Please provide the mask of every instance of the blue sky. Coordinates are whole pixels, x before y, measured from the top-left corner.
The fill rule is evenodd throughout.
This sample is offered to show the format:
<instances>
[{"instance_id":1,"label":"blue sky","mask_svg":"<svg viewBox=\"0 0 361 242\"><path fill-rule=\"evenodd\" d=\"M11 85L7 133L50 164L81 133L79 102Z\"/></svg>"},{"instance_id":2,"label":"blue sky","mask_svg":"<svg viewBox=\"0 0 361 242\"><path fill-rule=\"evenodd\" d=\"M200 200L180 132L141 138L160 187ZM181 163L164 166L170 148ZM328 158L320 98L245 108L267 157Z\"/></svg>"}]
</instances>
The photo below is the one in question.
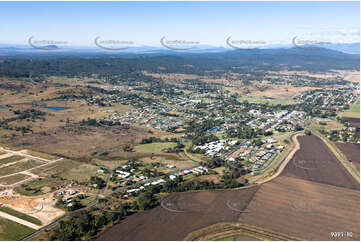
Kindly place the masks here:
<instances>
[{"instance_id":1,"label":"blue sky","mask_svg":"<svg viewBox=\"0 0 361 242\"><path fill-rule=\"evenodd\" d=\"M33 36L38 39L65 41L72 45L87 45L92 46L95 38L100 35L102 39L132 41L137 45L160 45L159 40L165 35L167 39L196 41L206 45L225 46L225 39L231 35L233 39L265 41L270 44L283 43L289 43L294 36L312 36L333 42L359 42L360 28L359 2L0 2L0 44L26 44L29 37Z\"/></svg>"}]
</instances>

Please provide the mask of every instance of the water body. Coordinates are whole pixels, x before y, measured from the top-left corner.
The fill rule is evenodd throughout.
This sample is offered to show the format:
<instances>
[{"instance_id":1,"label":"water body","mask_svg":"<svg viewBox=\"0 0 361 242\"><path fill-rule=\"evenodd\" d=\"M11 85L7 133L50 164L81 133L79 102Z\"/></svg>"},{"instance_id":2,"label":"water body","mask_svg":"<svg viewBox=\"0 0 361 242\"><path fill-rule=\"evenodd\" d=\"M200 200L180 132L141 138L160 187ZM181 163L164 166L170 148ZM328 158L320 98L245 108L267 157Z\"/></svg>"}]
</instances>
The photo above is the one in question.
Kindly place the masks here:
<instances>
[{"instance_id":1,"label":"water body","mask_svg":"<svg viewBox=\"0 0 361 242\"><path fill-rule=\"evenodd\" d=\"M64 107L50 106L46 106L42 107L44 108L57 111L62 110L69 109L69 107Z\"/></svg>"},{"instance_id":2,"label":"water body","mask_svg":"<svg viewBox=\"0 0 361 242\"><path fill-rule=\"evenodd\" d=\"M5 108L5 106L1 106L0 104L0 110Z\"/></svg>"}]
</instances>

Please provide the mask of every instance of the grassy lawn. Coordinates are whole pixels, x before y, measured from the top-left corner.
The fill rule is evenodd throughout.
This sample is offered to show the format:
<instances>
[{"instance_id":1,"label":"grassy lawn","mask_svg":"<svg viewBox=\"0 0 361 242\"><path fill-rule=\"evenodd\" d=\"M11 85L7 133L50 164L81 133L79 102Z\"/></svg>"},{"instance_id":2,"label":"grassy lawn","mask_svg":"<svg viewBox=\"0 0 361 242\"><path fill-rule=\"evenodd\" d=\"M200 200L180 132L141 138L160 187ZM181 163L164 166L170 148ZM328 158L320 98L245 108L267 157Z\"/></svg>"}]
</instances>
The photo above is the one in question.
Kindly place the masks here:
<instances>
[{"instance_id":1,"label":"grassy lawn","mask_svg":"<svg viewBox=\"0 0 361 242\"><path fill-rule=\"evenodd\" d=\"M24 220L32 223L38 225L42 225L42 222L38 219L34 217L28 215L15 210L8 207L6 207L2 206L1 208L0 206L0 211L4 212L11 215Z\"/></svg>"},{"instance_id":2,"label":"grassy lawn","mask_svg":"<svg viewBox=\"0 0 361 242\"><path fill-rule=\"evenodd\" d=\"M96 198L96 196L90 196L84 199L81 199L80 202L83 206L87 206L89 203L93 202Z\"/></svg>"},{"instance_id":3,"label":"grassy lawn","mask_svg":"<svg viewBox=\"0 0 361 242\"><path fill-rule=\"evenodd\" d=\"M1 178L0 179L0 183L4 185L10 185L23 180L29 178L30 178L30 176L23 174L17 174L9 177Z\"/></svg>"},{"instance_id":4,"label":"grassy lawn","mask_svg":"<svg viewBox=\"0 0 361 242\"><path fill-rule=\"evenodd\" d=\"M360 100L359 100L352 106L351 111L351 112L355 112L360 113Z\"/></svg>"},{"instance_id":5,"label":"grassy lawn","mask_svg":"<svg viewBox=\"0 0 361 242\"><path fill-rule=\"evenodd\" d=\"M216 239L216 241L233 241L234 239L234 237L232 236L228 236L230 237L227 237Z\"/></svg>"},{"instance_id":6,"label":"grassy lawn","mask_svg":"<svg viewBox=\"0 0 361 242\"><path fill-rule=\"evenodd\" d=\"M91 176L96 176L94 175L101 176L101 174L99 173L97 173L98 167L93 165L86 164L82 164L62 174L62 177L69 180L76 180L80 182L83 181L87 181L89 180Z\"/></svg>"},{"instance_id":7,"label":"grassy lawn","mask_svg":"<svg viewBox=\"0 0 361 242\"><path fill-rule=\"evenodd\" d=\"M174 148L177 144L175 143L165 142L163 143L157 143L143 144L135 146L134 149L137 152L151 153L158 154L164 154L164 152L162 150L166 148Z\"/></svg>"},{"instance_id":8,"label":"grassy lawn","mask_svg":"<svg viewBox=\"0 0 361 242\"><path fill-rule=\"evenodd\" d=\"M35 151L32 151L28 150L27 152L28 154L33 156L38 157L45 159L52 160L56 159L58 158L52 155L47 154Z\"/></svg>"},{"instance_id":9,"label":"grassy lawn","mask_svg":"<svg viewBox=\"0 0 361 242\"><path fill-rule=\"evenodd\" d=\"M2 165L13 162L18 161L22 159L24 159L24 157L16 155L12 156L6 158L0 159L0 165Z\"/></svg>"},{"instance_id":10,"label":"grassy lawn","mask_svg":"<svg viewBox=\"0 0 361 242\"><path fill-rule=\"evenodd\" d=\"M246 100L251 103L263 103L263 104L267 103L273 105L281 104L282 105L295 103L295 101L291 99L283 98L278 98L268 99L260 97L243 97L238 100L240 101L244 101Z\"/></svg>"},{"instance_id":11,"label":"grassy lawn","mask_svg":"<svg viewBox=\"0 0 361 242\"><path fill-rule=\"evenodd\" d=\"M351 106L350 110L346 111L342 114L343 117L358 118L360 118L360 100L358 100L355 104L351 105Z\"/></svg>"},{"instance_id":12,"label":"grassy lawn","mask_svg":"<svg viewBox=\"0 0 361 242\"><path fill-rule=\"evenodd\" d=\"M21 239L34 232L35 232L35 230L25 226L6 219L0 218L0 240L11 241L16 241Z\"/></svg>"}]
</instances>

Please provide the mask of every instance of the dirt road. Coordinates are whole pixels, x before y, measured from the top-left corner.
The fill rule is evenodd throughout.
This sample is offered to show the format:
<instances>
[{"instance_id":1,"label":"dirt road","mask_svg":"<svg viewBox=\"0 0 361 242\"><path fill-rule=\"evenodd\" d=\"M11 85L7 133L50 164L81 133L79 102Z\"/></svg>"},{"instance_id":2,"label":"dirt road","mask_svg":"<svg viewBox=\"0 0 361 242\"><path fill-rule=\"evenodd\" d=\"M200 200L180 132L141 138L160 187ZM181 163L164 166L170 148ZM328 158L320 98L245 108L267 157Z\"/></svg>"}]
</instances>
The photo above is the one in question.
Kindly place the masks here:
<instances>
[{"instance_id":1,"label":"dirt road","mask_svg":"<svg viewBox=\"0 0 361 242\"><path fill-rule=\"evenodd\" d=\"M9 220L13 221L26 226L31 228L37 230L41 228L42 227L29 222L16 217L0 211L0 217L2 217Z\"/></svg>"}]
</instances>

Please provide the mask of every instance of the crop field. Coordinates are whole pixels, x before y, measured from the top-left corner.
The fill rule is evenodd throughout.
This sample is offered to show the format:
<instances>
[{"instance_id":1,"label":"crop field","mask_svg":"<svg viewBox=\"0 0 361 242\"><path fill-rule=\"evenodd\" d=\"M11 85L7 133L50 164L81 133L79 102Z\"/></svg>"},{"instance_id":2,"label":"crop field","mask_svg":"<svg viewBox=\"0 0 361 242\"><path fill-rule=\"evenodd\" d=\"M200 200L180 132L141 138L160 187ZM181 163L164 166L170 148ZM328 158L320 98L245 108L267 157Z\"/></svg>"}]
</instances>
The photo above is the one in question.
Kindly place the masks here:
<instances>
[{"instance_id":1,"label":"crop field","mask_svg":"<svg viewBox=\"0 0 361 242\"><path fill-rule=\"evenodd\" d=\"M346 156L358 170L359 172L360 170L360 144L354 143L336 143L337 146Z\"/></svg>"},{"instance_id":2,"label":"crop field","mask_svg":"<svg viewBox=\"0 0 361 242\"><path fill-rule=\"evenodd\" d=\"M241 211L246 208L258 188L255 187L251 188L229 191L204 191L184 193L172 194L167 197L163 201L162 205L151 210L135 214L128 217L118 224L101 234L97 239L100 240L182 240L192 231L220 222L236 222Z\"/></svg>"},{"instance_id":3,"label":"crop field","mask_svg":"<svg viewBox=\"0 0 361 242\"><path fill-rule=\"evenodd\" d=\"M281 175L293 177L326 184L359 190L359 184L348 172L323 142L316 136L310 135L312 136L304 136L298 137L301 147L301 149L297 151Z\"/></svg>"},{"instance_id":4,"label":"crop field","mask_svg":"<svg viewBox=\"0 0 361 242\"><path fill-rule=\"evenodd\" d=\"M354 189L350 189L308 181L292 177L281 176L270 182L262 185L247 208L248 213L242 213L239 220L242 223L251 225L277 232L294 236L306 240L360 240L360 225L359 216L353 216L360 213L360 192ZM336 232L339 231L344 231L344 236L337 238L332 237L331 232ZM346 236L346 232L351 232L353 237Z\"/></svg>"},{"instance_id":5,"label":"crop field","mask_svg":"<svg viewBox=\"0 0 361 242\"><path fill-rule=\"evenodd\" d=\"M35 230L25 226L6 219L0 218L0 240L9 240L7 241L14 240L19 240L28 235L34 232L35 232Z\"/></svg>"}]
</instances>

